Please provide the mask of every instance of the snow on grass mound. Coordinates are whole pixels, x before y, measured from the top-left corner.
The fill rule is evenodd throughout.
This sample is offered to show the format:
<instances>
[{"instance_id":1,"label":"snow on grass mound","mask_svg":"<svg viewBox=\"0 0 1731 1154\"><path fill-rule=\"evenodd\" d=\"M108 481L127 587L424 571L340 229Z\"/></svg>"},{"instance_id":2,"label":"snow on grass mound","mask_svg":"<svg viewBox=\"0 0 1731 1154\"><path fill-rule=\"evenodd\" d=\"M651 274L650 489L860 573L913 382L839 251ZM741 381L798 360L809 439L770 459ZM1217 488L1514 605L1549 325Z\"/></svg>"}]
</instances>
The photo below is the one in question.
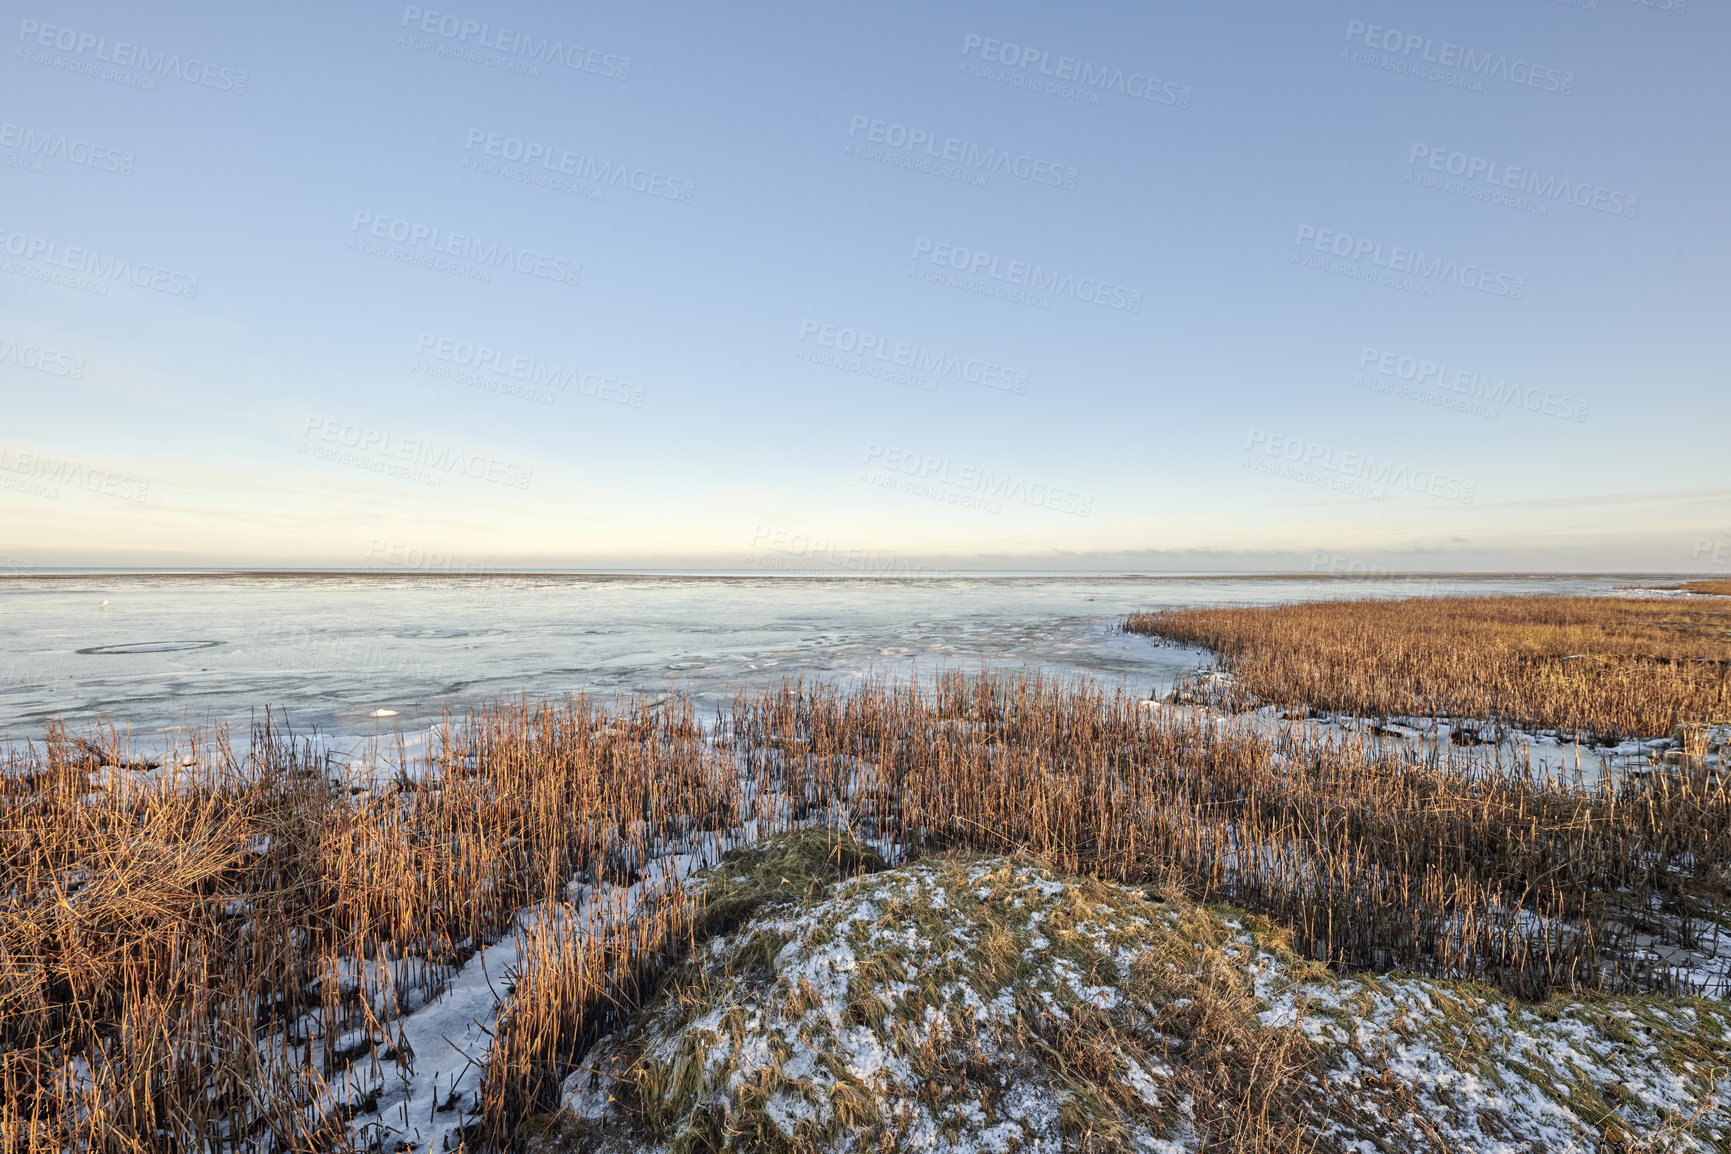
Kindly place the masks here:
<instances>
[{"instance_id":1,"label":"snow on grass mound","mask_svg":"<svg viewBox=\"0 0 1731 1154\"><path fill-rule=\"evenodd\" d=\"M1731 1015L1721 1003L1615 999L1516 1006L1487 988L1391 976L1344 978L1291 955L1282 936L1260 920L1000 858L943 855L825 886L825 878L880 865L846 841L811 836L733 854L707 880L710 894L740 898L645 1011L594 1047L562 1087L563 1109L546 1148L595 1151L818 1150L1042 1151L1071 1150L1368 1150L1709 1149L1724 1149Z\"/></svg>"}]
</instances>

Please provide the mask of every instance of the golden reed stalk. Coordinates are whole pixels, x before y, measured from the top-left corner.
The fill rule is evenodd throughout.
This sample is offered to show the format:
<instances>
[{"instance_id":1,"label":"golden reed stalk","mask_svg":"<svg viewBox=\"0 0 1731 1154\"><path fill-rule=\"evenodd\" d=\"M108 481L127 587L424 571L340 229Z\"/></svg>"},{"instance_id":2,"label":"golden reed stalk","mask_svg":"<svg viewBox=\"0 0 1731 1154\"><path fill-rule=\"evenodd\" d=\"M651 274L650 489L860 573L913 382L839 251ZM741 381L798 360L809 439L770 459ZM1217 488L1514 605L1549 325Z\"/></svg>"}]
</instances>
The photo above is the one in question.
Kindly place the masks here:
<instances>
[{"instance_id":1,"label":"golden reed stalk","mask_svg":"<svg viewBox=\"0 0 1731 1154\"><path fill-rule=\"evenodd\" d=\"M418 773L364 778L262 725L241 754L218 736L190 751L192 765L130 770L114 736L80 742L61 732L0 755L0 1138L4 1150L156 1151L344 1148L348 1118L333 1089L351 1068L398 1062L394 1021L440 988L476 949L517 933L516 985L497 1022L469 1148L490 1148L554 1100L559 1081L586 1046L652 993L658 976L693 943L701 900L653 867L672 852L712 861L722 842L810 823L841 825L912 852L954 845L1024 855L1066 870L1165 886L1261 911L1292 929L1299 948L1338 964L1480 978L1532 997L1556 988L1668 989L1674 976L1645 963L1629 938L1638 918L1684 942L1708 934L1725 905L1731 800L1722 781L1692 770L1585 787L1310 731L1159 706L1092 684L1021 675L947 673L925 684L874 682L851 691L795 684L735 701L706 735L688 698L500 702L449 721Z\"/></svg>"}]
</instances>

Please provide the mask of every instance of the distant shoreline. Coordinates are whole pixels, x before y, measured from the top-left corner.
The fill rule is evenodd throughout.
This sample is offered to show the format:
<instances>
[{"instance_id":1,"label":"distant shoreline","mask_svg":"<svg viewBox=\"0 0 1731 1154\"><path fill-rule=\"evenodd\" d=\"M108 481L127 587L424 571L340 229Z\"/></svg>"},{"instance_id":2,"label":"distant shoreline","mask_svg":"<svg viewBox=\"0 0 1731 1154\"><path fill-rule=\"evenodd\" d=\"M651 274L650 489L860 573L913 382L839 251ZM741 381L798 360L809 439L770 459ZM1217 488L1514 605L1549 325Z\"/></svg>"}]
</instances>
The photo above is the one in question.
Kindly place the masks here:
<instances>
[{"instance_id":1,"label":"distant shoreline","mask_svg":"<svg viewBox=\"0 0 1731 1154\"><path fill-rule=\"evenodd\" d=\"M506 578L634 579L651 578L724 581L773 579L794 581L834 579L898 581L961 580L1090 580L1213 581L1225 580L1370 582L1439 579L1467 581L1615 578L1634 582L1706 580L1702 574L1683 571L1415 571L1356 573L1229 571L1163 572L998 570L933 570L920 572L876 573L842 570L769 570L545 569L457 570L435 569L239 569L69 568L0 574L0 582L98 577L233 578L282 579L286 578L483 579Z\"/></svg>"}]
</instances>

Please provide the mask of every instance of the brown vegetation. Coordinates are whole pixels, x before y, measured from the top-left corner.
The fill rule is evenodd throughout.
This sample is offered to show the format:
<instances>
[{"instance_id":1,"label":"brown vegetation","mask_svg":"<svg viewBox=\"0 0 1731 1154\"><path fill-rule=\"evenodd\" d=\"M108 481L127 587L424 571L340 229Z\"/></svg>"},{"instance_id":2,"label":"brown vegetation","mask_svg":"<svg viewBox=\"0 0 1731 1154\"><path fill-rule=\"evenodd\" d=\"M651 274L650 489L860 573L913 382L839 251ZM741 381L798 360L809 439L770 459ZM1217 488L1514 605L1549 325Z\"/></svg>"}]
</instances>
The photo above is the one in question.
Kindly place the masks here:
<instances>
[{"instance_id":1,"label":"brown vegetation","mask_svg":"<svg viewBox=\"0 0 1731 1154\"><path fill-rule=\"evenodd\" d=\"M613 717L582 698L555 706L513 706L479 712L434 756L426 780L353 782L311 751L261 730L244 757L222 744L195 752L197 765L139 774L104 767L86 746L55 734L43 747L13 751L0 776L0 1150L38 1150L323 1149L342 1145L346 1112L327 1087L353 1063L396 1061L392 1023L417 994L433 993L478 946L498 940L528 907L560 898L573 875L605 881L632 879L661 831L734 825L736 792L680 704ZM668 949L687 913L677 896L626 917L604 905L590 914L582 934L532 933L523 954L522 1007L499 1038L487 1100L501 1117L544 1090L534 1079L536 1056L573 1039L562 1033L574 1000L590 1006L600 993L628 998L641 963Z\"/></svg>"},{"instance_id":2,"label":"brown vegetation","mask_svg":"<svg viewBox=\"0 0 1731 1154\"><path fill-rule=\"evenodd\" d=\"M1075 877L999 856L949 850L875 876L848 879L845 867L822 870L834 883L804 902L790 901L695 953L671 973L655 1003L582 1057L568 1115L553 1130L544 1154L640 1154L650 1150L787 1151L966 1149L1018 1148L1128 1154L1156 1136L1194 1133L1199 1117L1214 1149L1285 1154L1311 1149L1334 1113L1313 1077L1322 1050L1293 1028L1263 1028L1256 991L1256 938L1179 895ZM829 865L845 840L785 834L732 855L718 876L744 869L748 892L787 893L759 856ZM999 1139L973 1147L966 1135L987 1132ZM1324 967L1291 959L1302 970L1326 978ZM1280 952L1277 933L1262 940Z\"/></svg>"},{"instance_id":3,"label":"brown vegetation","mask_svg":"<svg viewBox=\"0 0 1731 1154\"><path fill-rule=\"evenodd\" d=\"M1239 701L1371 716L1431 716L1469 718L1607 740L1669 736L1679 723L1709 721L1731 714L1731 602L1593 597L1494 597L1324 602L1249 608L1179 609L1133 614L1124 628L1214 650L1231 673Z\"/></svg>"},{"instance_id":4,"label":"brown vegetation","mask_svg":"<svg viewBox=\"0 0 1731 1154\"><path fill-rule=\"evenodd\" d=\"M1297 949L1335 964L1483 978L1521 995L1561 988L1666 989L1673 977L1629 947L1632 927L1699 943L1716 934L1727 897L1731 792L1699 772L1573 789L1483 767L1425 763L1349 740L1191 715L1083 684L983 675L841 690L793 686L737 702L708 738L681 697L607 710L588 698L486 707L453 724L418 775L378 781L345 776L311 749L261 729L243 756L219 741L197 752L197 765L148 770L115 751L103 757L63 735L0 756L0 1149L135 1151L340 1148L350 1111L330 1090L353 1062L398 1062L396 1020L476 949L517 931L521 969L497 1027L470 1148L492 1145L551 1102L561 1074L589 1042L631 1010L697 935L703 896L654 881L656 857L713 848L721 830L759 837L802 824L838 825L918 851L951 846L1034 858L1070 872L1159 885L1257 910L1291 931ZM635 883L639 902L628 909L617 886ZM574 905L573 881L599 900Z\"/></svg>"}]
</instances>

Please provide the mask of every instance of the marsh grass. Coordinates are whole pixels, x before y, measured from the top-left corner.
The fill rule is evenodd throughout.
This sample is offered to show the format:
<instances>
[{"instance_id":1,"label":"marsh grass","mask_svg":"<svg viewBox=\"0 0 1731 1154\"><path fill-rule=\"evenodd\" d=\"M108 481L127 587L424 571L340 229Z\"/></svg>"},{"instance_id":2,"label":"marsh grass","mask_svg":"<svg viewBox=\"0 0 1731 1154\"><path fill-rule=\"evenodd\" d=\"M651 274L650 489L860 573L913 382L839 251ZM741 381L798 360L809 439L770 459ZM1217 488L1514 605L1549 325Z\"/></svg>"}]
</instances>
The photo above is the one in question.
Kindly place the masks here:
<instances>
[{"instance_id":1,"label":"marsh grass","mask_svg":"<svg viewBox=\"0 0 1731 1154\"><path fill-rule=\"evenodd\" d=\"M414 773L362 777L265 725L238 751L219 735L151 765L102 732L5 750L0 775L0 1142L7 1151L341 1150L371 1105L343 1087L413 1063L400 1025L476 953L512 936L519 958L464 1131L469 1150L503 1148L549 1114L561 1081L593 1041L627 1021L703 939L878 863L872 845L903 854L988 853L1202 901L1227 901L1266 916L1303 956L1340 969L1405 970L1477 980L1530 999L1558 990L1670 990L1679 976L1635 947L1634 932L1711 947L1727 910L1731 801L1724 784L1694 773L1574 788L1476 764L1418 761L1347 738L1161 707L1094 685L1015 675L949 673L923 684L872 682L849 691L797 684L737 700L705 732L687 699L504 701L452 719ZM1256 1048L1228 1030L1229 1015L1193 1023L1204 1092L1245 1105L1249 1091L1280 1093L1279 1078L1241 1081L1233 1063ZM826 865L811 869L811 845L690 887L663 868L672 854L713 866L729 846L808 827ZM971 961L985 973L1014 975L1019 964L1003 937L986 934ZM1044 1038L1080 1071L1098 1060L1096 1038L1074 1030ZM1257 1108L1275 1129L1247 1127L1236 1149L1274 1149L1284 1108L1272 1099ZM1109 1149L1114 1122L1105 1108L1074 1121ZM879 1022L888 1008L864 999L849 1012ZM857 1086L842 1096L864 1120L871 1102ZM1270 1053L1271 1070L1302 1060ZM670 1067L668 1087L692 1075Z\"/></svg>"},{"instance_id":2,"label":"marsh grass","mask_svg":"<svg viewBox=\"0 0 1731 1154\"><path fill-rule=\"evenodd\" d=\"M1678 724L1731 717L1731 601L1683 599L1513 596L1317 602L1266 607L1178 609L1132 614L1123 623L1126 630L1214 650L1232 675L1232 696L1218 704L1234 707L1263 704L1374 717L1436 717L1470 719L1603 741L1670 736Z\"/></svg>"},{"instance_id":3,"label":"marsh grass","mask_svg":"<svg viewBox=\"0 0 1731 1154\"><path fill-rule=\"evenodd\" d=\"M1197 900L1227 900L1290 925L1302 950L1326 961L1367 969L1403 965L1431 973L1482 978L1532 996L1556 986L1655 987L1671 979L1628 946L1632 926L1710 943L1719 932L1728 894L1726 851L1731 802L1725 783L1697 771L1575 788L1484 763L1423 760L1349 736L1319 736L1298 726L1216 719L1158 706L1089 684L1014 677L945 675L928 686L874 686L844 695L832 689L785 689L737 705L727 732L765 774L816 802L844 797L856 826L916 849L966 848L1035 858L1067 872L1177 886Z\"/></svg>"},{"instance_id":4,"label":"marsh grass","mask_svg":"<svg viewBox=\"0 0 1731 1154\"><path fill-rule=\"evenodd\" d=\"M1680 588L1696 594L1715 596L1731 596L1731 579L1710 579L1685 582L1677 586L1665 588Z\"/></svg>"},{"instance_id":5,"label":"marsh grass","mask_svg":"<svg viewBox=\"0 0 1731 1154\"><path fill-rule=\"evenodd\" d=\"M262 727L241 755L222 740L140 774L121 750L102 756L57 731L43 745L10 750L0 782L0 1131L6 1150L317 1149L343 1145L354 1106L331 1091L352 1068L407 1062L394 1022L440 989L475 950L495 943L525 916L564 926L571 918L544 912L579 874L600 882L634 880L666 837L735 825L733 786L686 709L632 704L615 714L584 698L556 704L507 704L465 718L419 779L353 781L307 744ZM565 950L560 932L528 933L521 981L526 1009L506 1021L488 1087L490 1114L504 1113L535 1092L538 1055L566 1040L572 1003L630 997L642 960L656 958L689 917L678 891L628 909L602 902L583 917L585 951Z\"/></svg>"}]
</instances>

